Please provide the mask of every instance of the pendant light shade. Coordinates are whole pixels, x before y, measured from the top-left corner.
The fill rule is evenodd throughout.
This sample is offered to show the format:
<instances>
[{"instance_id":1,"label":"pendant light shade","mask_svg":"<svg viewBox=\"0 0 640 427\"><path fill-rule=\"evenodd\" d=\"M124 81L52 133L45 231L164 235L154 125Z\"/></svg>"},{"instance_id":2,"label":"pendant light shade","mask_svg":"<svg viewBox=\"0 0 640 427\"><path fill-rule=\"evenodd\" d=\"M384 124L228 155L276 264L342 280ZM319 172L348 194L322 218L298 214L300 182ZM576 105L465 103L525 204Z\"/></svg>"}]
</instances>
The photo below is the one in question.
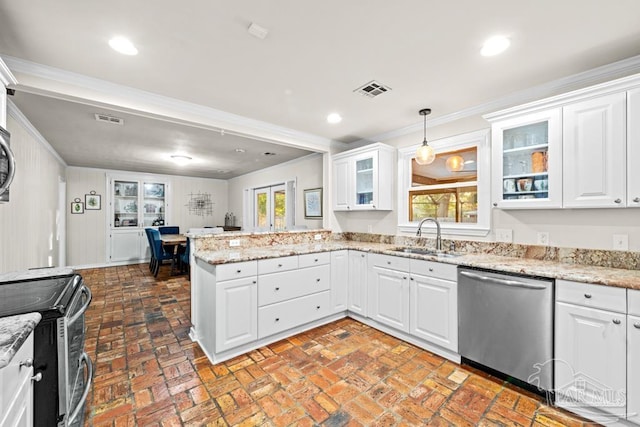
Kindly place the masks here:
<instances>
[{"instance_id":1,"label":"pendant light shade","mask_svg":"<svg viewBox=\"0 0 640 427\"><path fill-rule=\"evenodd\" d=\"M426 116L431 113L431 109L426 108L419 111L420 115L424 116L424 137L423 144L417 149L415 157L416 162L420 165L426 165L430 164L434 161L435 157L435 153L433 147L429 146L426 137Z\"/></svg>"},{"instance_id":2,"label":"pendant light shade","mask_svg":"<svg viewBox=\"0 0 640 427\"><path fill-rule=\"evenodd\" d=\"M464 168L464 158L458 155L454 155L447 158L446 163L446 167L448 171L453 172L458 172L463 170Z\"/></svg>"}]
</instances>

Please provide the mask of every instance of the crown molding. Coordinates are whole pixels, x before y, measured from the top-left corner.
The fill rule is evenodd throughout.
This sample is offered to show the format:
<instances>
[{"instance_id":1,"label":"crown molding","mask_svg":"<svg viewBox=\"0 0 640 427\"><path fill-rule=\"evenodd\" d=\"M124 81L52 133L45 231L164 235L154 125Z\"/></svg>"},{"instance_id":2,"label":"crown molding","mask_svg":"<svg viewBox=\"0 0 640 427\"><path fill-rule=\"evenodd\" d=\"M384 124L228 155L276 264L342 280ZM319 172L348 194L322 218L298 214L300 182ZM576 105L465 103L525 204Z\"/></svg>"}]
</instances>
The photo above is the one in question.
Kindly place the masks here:
<instances>
[{"instance_id":1,"label":"crown molding","mask_svg":"<svg viewBox=\"0 0 640 427\"><path fill-rule=\"evenodd\" d=\"M17 107L11 100L8 100L7 105L7 109L8 115L14 119L38 142L48 151L49 151L60 164L66 168L68 165L64 160L36 128L32 124L22 112Z\"/></svg>"},{"instance_id":2,"label":"crown molding","mask_svg":"<svg viewBox=\"0 0 640 427\"><path fill-rule=\"evenodd\" d=\"M92 101L123 108L135 114L136 108L131 105L141 106L140 112L154 114L157 118L164 117L170 120L174 118L172 113L178 116L185 115L194 119L194 123L207 125L242 136L324 152L328 152L337 142L330 139L280 126L197 104L137 89L57 68L9 56L1 56L9 69L18 74L24 74L48 81L52 81L101 95L102 100L94 99ZM52 89L48 95L65 99L75 99L76 95L64 94ZM19 82L12 83L25 91L32 91L26 86L21 88ZM49 90L45 89L34 92L43 94Z\"/></svg>"},{"instance_id":3,"label":"crown molding","mask_svg":"<svg viewBox=\"0 0 640 427\"><path fill-rule=\"evenodd\" d=\"M434 118L429 120L429 125L433 127L456 121L468 117L479 116L517 105L541 99L560 93L579 89L605 81L627 76L631 74L640 73L640 55L635 56L572 75L516 92L488 102ZM373 141L384 141L421 131L424 124L421 122L364 139L356 142L361 143Z\"/></svg>"}]
</instances>

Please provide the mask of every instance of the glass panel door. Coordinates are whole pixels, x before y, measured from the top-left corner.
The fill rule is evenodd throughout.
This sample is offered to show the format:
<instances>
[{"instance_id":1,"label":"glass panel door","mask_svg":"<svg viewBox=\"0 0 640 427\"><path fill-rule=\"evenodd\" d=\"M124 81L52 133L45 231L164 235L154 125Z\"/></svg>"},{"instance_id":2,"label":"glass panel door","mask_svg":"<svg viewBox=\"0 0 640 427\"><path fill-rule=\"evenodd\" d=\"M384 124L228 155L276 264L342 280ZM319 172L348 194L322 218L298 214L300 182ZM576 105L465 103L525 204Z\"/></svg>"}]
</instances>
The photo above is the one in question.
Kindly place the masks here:
<instances>
[{"instance_id":1,"label":"glass panel door","mask_svg":"<svg viewBox=\"0 0 640 427\"><path fill-rule=\"evenodd\" d=\"M549 199L549 185L554 183L549 183L548 165L549 131L549 121L545 121L531 124L503 130L503 200L524 199Z\"/></svg>"},{"instance_id":2,"label":"glass panel door","mask_svg":"<svg viewBox=\"0 0 640 427\"><path fill-rule=\"evenodd\" d=\"M270 196L269 187L265 188L259 189L254 190L255 217L254 220L255 228L265 230L269 230L271 226L269 215L270 209Z\"/></svg>"},{"instance_id":3,"label":"glass panel door","mask_svg":"<svg viewBox=\"0 0 640 427\"><path fill-rule=\"evenodd\" d=\"M282 186L271 187L272 201L273 210L272 214L273 220L273 231L278 231L286 229L286 198L285 185L280 185Z\"/></svg>"},{"instance_id":4,"label":"glass panel door","mask_svg":"<svg viewBox=\"0 0 640 427\"><path fill-rule=\"evenodd\" d=\"M355 162L356 166L356 200L354 201L356 205L365 205L373 203L374 180L373 171L374 166L373 157L362 159Z\"/></svg>"},{"instance_id":5,"label":"glass panel door","mask_svg":"<svg viewBox=\"0 0 640 427\"><path fill-rule=\"evenodd\" d=\"M113 225L115 228L126 227L138 227L138 182L134 181L124 181L114 180Z\"/></svg>"},{"instance_id":6,"label":"glass panel door","mask_svg":"<svg viewBox=\"0 0 640 427\"><path fill-rule=\"evenodd\" d=\"M144 182L143 205L143 222L145 227L150 226L160 226L165 225L165 215L166 211L165 198L165 184L161 183L150 183Z\"/></svg>"}]
</instances>

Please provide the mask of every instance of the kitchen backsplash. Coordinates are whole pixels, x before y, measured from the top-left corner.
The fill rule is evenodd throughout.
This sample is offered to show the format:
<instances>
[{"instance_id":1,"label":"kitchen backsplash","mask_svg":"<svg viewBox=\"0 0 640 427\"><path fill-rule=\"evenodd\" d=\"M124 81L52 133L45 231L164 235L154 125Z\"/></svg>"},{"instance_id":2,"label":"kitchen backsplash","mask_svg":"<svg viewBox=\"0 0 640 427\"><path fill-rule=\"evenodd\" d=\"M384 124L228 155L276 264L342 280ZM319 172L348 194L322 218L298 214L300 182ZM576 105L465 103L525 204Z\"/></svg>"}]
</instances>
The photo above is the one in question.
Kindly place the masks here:
<instances>
[{"instance_id":1,"label":"kitchen backsplash","mask_svg":"<svg viewBox=\"0 0 640 427\"><path fill-rule=\"evenodd\" d=\"M331 240L332 231L326 230L309 230L297 231L270 232L248 233L226 233L195 236L189 236L195 239L195 250L214 251L252 247L261 247L281 245L310 244ZM237 241L235 246L230 246L231 240ZM315 238L320 235L320 240Z\"/></svg>"}]
</instances>

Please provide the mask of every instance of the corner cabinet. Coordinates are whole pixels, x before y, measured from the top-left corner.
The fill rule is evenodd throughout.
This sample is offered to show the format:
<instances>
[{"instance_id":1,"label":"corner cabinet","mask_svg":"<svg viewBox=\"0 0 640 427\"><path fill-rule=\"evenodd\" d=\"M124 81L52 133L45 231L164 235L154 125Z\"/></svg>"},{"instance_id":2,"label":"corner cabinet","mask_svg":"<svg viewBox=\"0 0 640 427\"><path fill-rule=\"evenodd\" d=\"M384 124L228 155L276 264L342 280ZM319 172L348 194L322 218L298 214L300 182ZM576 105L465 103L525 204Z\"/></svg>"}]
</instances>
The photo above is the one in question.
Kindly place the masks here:
<instances>
[{"instance_id":1,"label":"corner cabinet","mask_svg":"<svg viewBox=\"0 0 640 427\"><path fill-rule=\"evenodd\" d=\"M332 165L333 211L371 210L393 210L393 184L395 180L394 167L396 149L381 143L377 143L360 148L337 154L332 157Z\"/></svg>"},{"instance_id":2,"label":"corner cabinet","mask_svg":"<svg viewBox=\"0 0 640 427\"><path fill-rule=\"evenodd\" d=\"M109 258L108 262L124 263L129 262L140 262L150 258L150 250L144 228L165 225L168 221L168 213L169 186L167 182L153 177L130 175L107 175L108 189L108 207L109 211L107 228L109 249L107 253Z\"/></svg>"}]
</instances>

